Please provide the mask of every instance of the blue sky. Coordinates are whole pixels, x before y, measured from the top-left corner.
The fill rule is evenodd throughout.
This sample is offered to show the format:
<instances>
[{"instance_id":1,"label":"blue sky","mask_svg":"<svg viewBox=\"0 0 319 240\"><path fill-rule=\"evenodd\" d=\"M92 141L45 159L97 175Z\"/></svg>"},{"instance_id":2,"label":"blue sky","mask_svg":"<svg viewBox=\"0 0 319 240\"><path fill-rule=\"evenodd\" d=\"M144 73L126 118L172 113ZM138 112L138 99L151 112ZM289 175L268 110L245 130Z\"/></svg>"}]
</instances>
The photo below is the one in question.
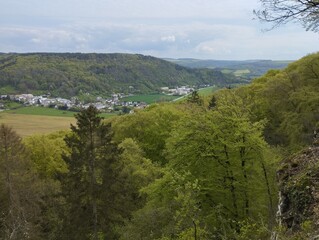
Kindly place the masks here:
<instances>
[{"instance_id":1,"label":"blue sky","mask_svg":"<svg viewBox=\"0 0 319 240\"><path fill-rule=\"evenodd\" d=\"M87 52L110 53L116 52L127 53L138 53L158 57L236 60L257 59L292 60L297 59L305 55L318 51L319 33L307 32L297 24L291 24L269 31L262 31L270 26L253 19L253 10L260 7L258 0L0 0L0 52Z\"/></svg>"}]
</instances>

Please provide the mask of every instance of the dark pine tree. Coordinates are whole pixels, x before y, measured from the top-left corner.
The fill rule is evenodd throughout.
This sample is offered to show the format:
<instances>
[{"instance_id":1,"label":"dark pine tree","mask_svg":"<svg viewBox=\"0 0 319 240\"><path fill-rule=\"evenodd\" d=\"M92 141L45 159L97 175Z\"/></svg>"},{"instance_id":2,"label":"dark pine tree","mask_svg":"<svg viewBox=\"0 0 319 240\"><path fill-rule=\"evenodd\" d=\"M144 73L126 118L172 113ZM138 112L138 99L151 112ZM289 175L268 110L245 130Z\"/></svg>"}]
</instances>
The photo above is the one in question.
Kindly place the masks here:
<instances>
[{"instance_id":1,"label":"dark pine tree","mask_svg":"<svg viewBox=\"0 0 319 240\"><path fill-rule=\"evenodd\" d=\"M203 101L201 97L199 96L198 91L194 90L196 91L194 91L188 96L187 101L187 102L199 105L199 106L203 105Z\"/></svg>"},{"instance_id":2,"label":"dark pine tree","mask_svg":"<svg viewBox=\"0 0 319 240\"><path fill-rule=\"evenodd\" d=\"M210 110L215 108L217 103L216 104L217 100L215 96L212 96L211 100L210 100L208 108L210 109Z\"/></svg>"},{"instance_id":3,"label":"dark pine tree","mask_svg":"<svg viewBox=\"0 0 319 240\"><path fill-rule=\"evenodd\" d=\"M105 192L111 192L112 181L114 181L114 174L112 170L112 165L116 160L118 153L117 147L112 141L111 125L103 123L98 111L95 107L91 106L87 109L82 111L76 115L77 126L71 125L72 132L64 139L71 151L69 155L65 155L64 159L68 166L69 171L62 179L62 186L68 210L65 215L64 220L64 229L61 237L64 239L111 239L112 205L114 203L113 199L109 199L113 194L105 194Z\"/></svg>"}]
</instances>

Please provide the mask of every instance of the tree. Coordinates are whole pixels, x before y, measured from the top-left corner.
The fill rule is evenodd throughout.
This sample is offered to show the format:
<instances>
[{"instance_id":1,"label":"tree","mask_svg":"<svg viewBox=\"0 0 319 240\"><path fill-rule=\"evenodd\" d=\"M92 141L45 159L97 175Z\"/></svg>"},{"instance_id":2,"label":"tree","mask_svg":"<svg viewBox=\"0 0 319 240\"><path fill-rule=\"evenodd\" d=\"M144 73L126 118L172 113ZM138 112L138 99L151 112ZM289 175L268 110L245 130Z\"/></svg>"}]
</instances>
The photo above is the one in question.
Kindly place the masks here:
<instances>
[{"instance_id":1,"label":"tree","mask_svg":"<svg viewBox=\"0 0 319 240\"><path fill-rule=\"evenodd\" d=\"M30 153L30 157L36 170L40 177L47 178L53 177L59 174L59 173L63 173L67 172L67 167L65 163L62 158L62 153L68 152L64 139L66 132L62 132L52 133L48 135L33 135L28 137L24 139L24 143L26 147Z\"/></svg>"},{"instance_id":2,"label":"tree","mask_svg":"<svg viewBox=\"0 0 319 240\"><path fill-rule=\"evenodd\" d=\"M166 162L164 154L165 142L169 135L173 127L175 121L179 119L181 111L171 104L164 104L154 104L150 106L142 111L138 111L133 114L125 115L112 119L112 126L115 134L114 138L119 143L123 141L127 138L133 138L146 155L144 156L154 162L164 165Z\"/></svg>"},{"instance_id":3,"label":"tree","mask_svg":"<svg viewBox=\"0 0 319 240\"><path fill-rule=\"evenodd\" d=\"M41 222L37 224L43 229L42 238L47 240L58 239L60 238L60 233L63 226L62 216L65 210L64 198L61 193L61 183L58 177L62 174L67 172L67 168L66 164L62 158L62 153L68 152L64 138L68 132L64 131L59 131L61 132L52 133L48 135L34 135L23 139L26 149L29 153L29 154L33 169L35 170L41 181L42 199L40 206L41 210Z\"/></svg>"},{"instance_id":4,"label":"tree","mask_svg":"<svg viewBox=\"0 0 319 240\"><path fill-rule=\"evenodd\" d=\"M193 91L189 96L188 95L187 102L199 105L199 106L203 105L203 100L199 95L197 90Z\"/></svg>"},{"instance_id":5,"label":"tree","mask_svg":"<svg viewBox=\"0 0 319 240\"><path fill-rule=\"evenodd\" d=\"M274 207L274 184L273 169L269 161L271 153L269 148L262 138L263 121L250 121L250 110L242 99L232 89L218 92L216 105L213 110L194 114L185 115L175 126L170 138L166 141L168 166L179 173L190 172L191 181L197 180L201 188L197 200L200 204L203 215L201 217L209 228L207 230L216 235L222 236L229 239L232 233L240 231L240 222L250 218L256 221L260 219L260 214L263 214L263 220L268 220L272 223Z\"/></svg>"},{"instance_id":6,"label":"tree","mask_svg":"<svg viewBox=\"0 0 319 240\"><path fill-rule=\"evenodd\" d=\"M262 10L254 10L255 15L262 21L273 23L273 28L289 22L300 22L306 30L317 32L319 31L319 0L259 0L262 4Z\"/></svg>"},{"instance_id":7,"label":"tree","mask_svg":"<svg viewBox=\"0 0 319 240\"><path fill-rule=\"evenodd\" d=\"M155 181L144 188L140 190L147 195L147 201L144 207L135 212L130 220L123 229L120 240L141 239L157 240L176 239L184 240L189 239L212 239L207 236L204 223L199 215L201 211L198 201L199 188L198 181L192 181L189 179L191 174L187 173L180 174L171 169L166 168L162 169L163 177Z\"/></svg>"},{"instance_id":8,"label":"tree","mask_svg":"<svg viewBox=\"0 0 319 240\"><path fill-rule=\"evenodd\" d=\"M96 240L102 238L112 239L111 235L110 224L112 217L113 197L111 193L111 189L113 178L112 164L115 162L118 151L117 147L112 141L111 124L102 124L102 118L98 115L99 111L91 105L88 109L82 111L76 115L77 122L77 126L71 125L72 133L65 138L66 145L71 149L71 154L63 156L69 171L62 179L62 187L68 206L68 211L64 219L63 239L92 239Z\"/></svg>"},{"instance_id":9,"label":"tree","mask_svg":"<svg viewBox=\"0 0 319 240\"><path fill-rule=\"evenodd\" d=\"M216 105L217 100L215 96L214 95L210 98L212 99L209 101L208 109L212 110L213 109L217 106Z\"/></svg>"},{"instance_id":10,"label":"tree","mask_svg":"<svg viewBox=\"0 0 319 240\"><path fill-rule=\"evenodd\" d=\"M319 89L318 81L319 79L319 54L311 54L291 64L285 70L272 70L262 77L255 79L251 85L245 87L246 91L241 88L236 91L242 95L251 96L246 101L247 105L251 106L252 112L256 120L267 119L264 134L266 141L272 145L281 145L287 147L286 149L293 152L298 151L312 143L313 131L318 127L319 101L318 93Z\"/></svg>"},{"instance_id":11,"label":"tree","mask_svg":"<svg viewBox=\"0 0 319 240\"><path fill-rule=\"evenodd\" d=\"M40 213L39 209L40 195L37 187L39 183L37 176L32 170L31 163L19 136L10 128L2 124L0 127L0 239L11 239L15 240L22 239L40 239L40 230L37 225L40 219Z\"/></svg>"}]
</instances>

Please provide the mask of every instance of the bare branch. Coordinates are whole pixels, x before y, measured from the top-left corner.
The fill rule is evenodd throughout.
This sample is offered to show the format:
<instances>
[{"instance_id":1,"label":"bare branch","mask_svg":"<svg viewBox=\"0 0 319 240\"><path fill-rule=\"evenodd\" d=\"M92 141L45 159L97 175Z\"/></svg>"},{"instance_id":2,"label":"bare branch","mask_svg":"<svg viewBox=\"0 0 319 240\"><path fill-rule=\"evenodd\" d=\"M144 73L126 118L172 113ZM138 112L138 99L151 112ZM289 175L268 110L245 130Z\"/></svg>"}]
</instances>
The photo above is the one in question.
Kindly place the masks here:
<instances>
[{"instance_id":1,"label":"bare branch","mask_svg":"<svg viewBox=\"0 0 319 240\"><path fill-rule=\"evenodd\" d=\"M307 30L318 32L319 30L319 0L260 0L262 7L260 10L254 10L254 14L263 22L267 22L272 24L272 29L281 25L285 24L289 22L300 22L303 27Z\"/></svg>"}]
</instances>

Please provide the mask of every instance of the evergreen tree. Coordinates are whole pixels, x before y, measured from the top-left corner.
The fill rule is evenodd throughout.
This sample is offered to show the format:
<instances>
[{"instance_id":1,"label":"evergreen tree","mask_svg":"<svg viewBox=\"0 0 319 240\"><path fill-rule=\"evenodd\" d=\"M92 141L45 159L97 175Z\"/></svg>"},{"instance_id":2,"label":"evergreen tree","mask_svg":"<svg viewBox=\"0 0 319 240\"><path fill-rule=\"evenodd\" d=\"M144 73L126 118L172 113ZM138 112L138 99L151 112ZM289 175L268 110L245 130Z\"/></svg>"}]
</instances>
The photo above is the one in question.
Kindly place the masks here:
<instances>
[{"instance_id":1,"label":"evergreen tree","mask_svg":"<svg viewBox=\"0 0 319 240\"><path fill-rule=\"evenodd\" d=\"M189 96L188 95L187 102L199 105L199 106L203 105L203 101L201 97L199 95L197 90L193 91Z\"/></svg>"},{"instance_id":2,"label":"evergreen tree","mask_svg":"<svg viewBox=\"0 0 319 240\"><path fill-rule=\"evenodd\" d=\"M71 150L70 155L65 155L64 159L68 167L69 171L62 179L62 186L68 207L68 211L64 219L63 239L112 239L111 235L110 225L113 214L114 215L112 207L114 200L110 190L112 185L113 178L112 164L115 162L118 150L116 146L112 142L111 124L103 124L98 110L91 105L88 109L82 111L76 115L77 122L77 126L71 125L72 133L65 138L65 142Z\"/></svg>"},{"instance_id":3,"label":"evergreen tree","mask_svg":"<svg viewBox=\"0 0 319 240\"><path fill-rule=\"evenodd\" d=\"M217 104L217 100L215 96L213 95L209 103L208 109L210 109L210 110L215 108Z\"/></svg>"}]
</instances>

